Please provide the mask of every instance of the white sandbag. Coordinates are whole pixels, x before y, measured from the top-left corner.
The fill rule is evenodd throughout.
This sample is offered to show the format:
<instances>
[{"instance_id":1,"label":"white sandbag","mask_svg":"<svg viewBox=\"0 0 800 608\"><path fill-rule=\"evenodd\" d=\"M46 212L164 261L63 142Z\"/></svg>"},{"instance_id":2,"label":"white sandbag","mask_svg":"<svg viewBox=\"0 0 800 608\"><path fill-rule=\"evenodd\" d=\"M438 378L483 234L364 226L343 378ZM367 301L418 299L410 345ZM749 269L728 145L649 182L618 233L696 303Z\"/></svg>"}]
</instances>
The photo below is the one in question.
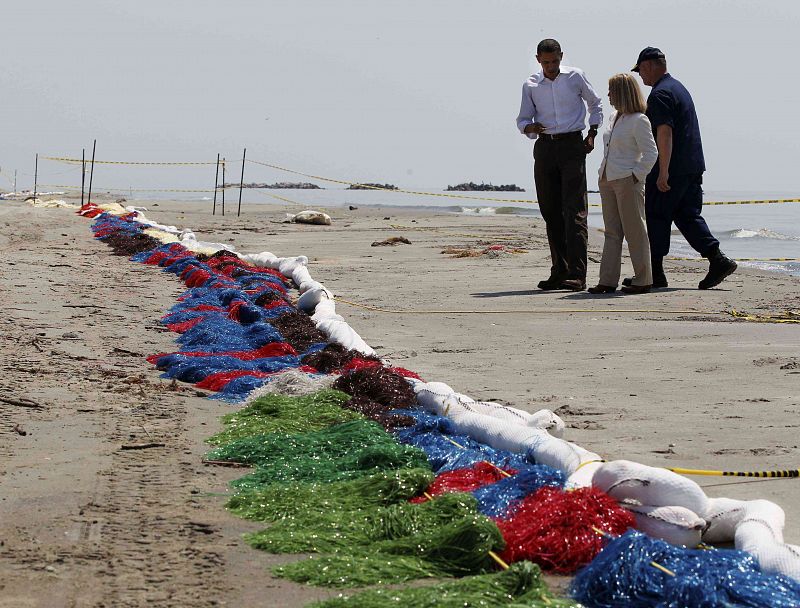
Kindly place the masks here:
<instances>
[{"instance_id":1,"label":"white sandbag","mask_svg":"<svg viewBox=\"0 0 800 608\"><path fill-rule=\"evenodd\" d=\"M279 258L270 252L260 252L262 253L240 255L241 259L256 266L269 268L272 269L277 269Z\"/></svg>"},{"instance_id":2,"label":"white sandbag","mask_svg":"<svg viewBox=\"0 0 800 608\"><path fill-rule=\"evenodd\" d=\"M180 243L185 247L191 251L201 251L214 253L222 250L234 253L231 246L221 243L201 241L198 240L194 232L190 230L184 230L179 233Z\"/></svg>"},{"instance_id":3,"label":"white sandbag","mask_svg":"<svg viewBox=\"0 0 800 608\"><path fill-rule=\"evenodd\" d=\"M620 501L629 500L645 505L660 506L682 506L700 515L708 510L708 499L698 484L687 478L662 468L657 468L625 460L614 460L599 467L593 478L593 485Z\"/></svg>"},{"instance_id":4,"label":"white sandbag","mask_svg":"<svg viewBox=\"0 0 800 608\"><path fill-rule=\"evenodd\" d=\"M318 304L324 300L331 300L333 296L329 291L322 286L319 287L319 288L308 290L299 297L297 305L302 310L307 313L313 313Z\"/></svg>"},{"instance_id":5,"label":"white sandbag","mask_svg":"<svg viewBox=\"0 0 800 608\"><path fill-rule=\"evenodd\" d=\"M565 426L564 422L550 410L540 410L532 414L519 409L492 402L477 401L465 395L456 392L446 384L434 382L420 385L420 390L428 396L431 410L440 415L446 415L452 403L456 403L467 410L474 413L508 421L515 424L549 430L554 436L561 437Z\"/></svg>"},{"instance_id":6,"label":"white sandbag","mask_svg":"<svg viewBox=\"0 0 800 608\"><path fill-rule=\"evenodd\" d=\"M746 501L723 498L709 498L708 507L703 516L707 523L707 528L703 535L703 540L708 543L727 542L733 541L736 527L743 518L745 513Z\"/></svg>"},{"instance_id":7,"label":"white sandbag","mask_svg":"<svg viewBox=\"0 0 800 608\"><path fill-rule=\"evenodd\" d=\"M636 529L652 537L657 538L678 546L693 548L700 544L703 530L707 522L691 510L678 506L653 506L624 503L620 504L635 515L636 521Z\"/></svg>"},{"instance_id":8,"label":"white sandbag","mask_svg":"<svg viewBox=\"0 0 800 608\"><path fill-rule=\"evenodd\" d=\"M498 408L484 408L484 411L500 414L503 418L477 413L474 408L476 402L465 396L455 393L452 388L443 383L411 381L419 404L429 411L449 418L459 433L465 434L492 447L518 453L528 453L537 463L546 464L570 474L587 461L600 460L599 456L575 445L553 436L545 430L530 426L512 413Z\"/></svg>"},{"instance_id":9,"label":"white sandbag","mask_svg":"<svg viewBox=\"0 0 800 608\"><path fill-rule=\"evenodd\" d=\"M332 221L330 216L320 211L306 210L295 214L286 214L286 222L290 222L306 224L325 225L331 225Z\"/></svg>"}]
</instances>

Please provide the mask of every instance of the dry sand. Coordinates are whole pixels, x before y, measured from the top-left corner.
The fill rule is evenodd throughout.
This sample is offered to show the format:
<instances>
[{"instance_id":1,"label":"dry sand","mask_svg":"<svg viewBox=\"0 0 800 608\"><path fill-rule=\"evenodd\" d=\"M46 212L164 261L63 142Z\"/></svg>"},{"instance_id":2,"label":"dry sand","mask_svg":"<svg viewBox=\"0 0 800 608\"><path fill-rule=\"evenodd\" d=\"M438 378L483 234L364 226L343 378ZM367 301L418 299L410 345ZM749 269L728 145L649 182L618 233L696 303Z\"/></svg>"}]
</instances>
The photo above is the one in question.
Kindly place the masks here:
<instances>
[{"instance_id":1,"label":"dry sand","mask_svg":"<svg viewBox=\"0 0 800 608\"><path fill-rule=\"evenodd\" d=\"M626 458L657 466L737 470L785 469L798 467L800 396L800 326L737 322L719 312L733 308L763 313L799 307L800 279L741 269L716 290L701 292L695 288L705 271L704 263L667 263L670 288L647 295L606 297L535 290L535 283L548 275L549 257L541 221L511 216L474 217L386 208L332 209L332 227L279 223L290 206L247 206L242 216L210 216L209 205L164 201L146 204L150 219L194 229L200 238L234 244L239 251L309 256L311 274L342 298L365 305L410 311L402 314L375 312L340 303L337 309L382 357L479 399L497 401L530 410L552 408L568 423L567 438L609 458ZM201 465L205 439L220 428L219 417L231 408L187 386L162 381L143 356L174 349L173 336L156 323L183 289L174 277L111 255L110 249L91 238L90 222L65 210L33 209L20 202L0 201L0 293L3 374L0 389L0 606L293 606L334 593L271 579L266 568L289 559L252 551L238 536L259 526L230 516L223 510L227 482L241 471ZM800 480L748 480L696 477L710 496L771 499L787 510L786 541L800 543ZM525 254L455 258L440 253L445 246L479 247L499 243L529 250ZM412 244L371 248L370 243L394 236L408 237ZM593 232L590 257L599 262L600 234ZM166 446L123 451L122 446L162 443ZM596 281L598 265L590 262L589 282ZM470 315L425 311L473 311Z\"/></svg>"}]
</instances>

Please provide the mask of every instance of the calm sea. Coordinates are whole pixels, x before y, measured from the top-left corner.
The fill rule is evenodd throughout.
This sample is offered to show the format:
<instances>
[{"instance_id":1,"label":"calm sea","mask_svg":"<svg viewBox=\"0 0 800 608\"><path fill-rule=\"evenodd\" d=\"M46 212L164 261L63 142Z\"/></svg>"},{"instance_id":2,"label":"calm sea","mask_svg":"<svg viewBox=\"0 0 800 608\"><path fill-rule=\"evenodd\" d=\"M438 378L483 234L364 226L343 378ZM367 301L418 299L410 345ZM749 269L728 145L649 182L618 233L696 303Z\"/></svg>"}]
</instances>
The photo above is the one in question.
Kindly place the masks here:
<instances>
[{"instance_id":1,"label":"calm sea","mask_svg":"<svg viewBox=\"0 0 800 608\"><path fill-rule=\"evenodd\" d=\"M721 249L729 256L737 259L758 258L764 261L743 261L743 265L800 276L800 203L752 204L705 206L703 214L713 233L721 241ZM540 217L537 206L529 203L503 200L481 200L482 197L493 199L531 199L534 193L492 192L446 193L435 189L417 189L426 194L410 194L387 191L355 191L336 188L315 190L244 190L243 206L264 203L284 203L290 201L309 208L325 208L348 206L391 206L435 209L474 217L479 221L491 221L492 216L509 215ZM705 193L705 201L728 201L796 198L800 193L782 192L709 192ZM675 228L672 237L671 257L698 257ZM602 215L599 207L594 206L589 209L589 222L591 226L602 228ZM238 191L227 190L226 209L234 209L238 199ZM598 193L589 193L589 203L600 203ZM457 194L465 198L433 196L439 194ZM767 258L787 258L794 261L768 261Z\"/></svg>"}]
</instances>

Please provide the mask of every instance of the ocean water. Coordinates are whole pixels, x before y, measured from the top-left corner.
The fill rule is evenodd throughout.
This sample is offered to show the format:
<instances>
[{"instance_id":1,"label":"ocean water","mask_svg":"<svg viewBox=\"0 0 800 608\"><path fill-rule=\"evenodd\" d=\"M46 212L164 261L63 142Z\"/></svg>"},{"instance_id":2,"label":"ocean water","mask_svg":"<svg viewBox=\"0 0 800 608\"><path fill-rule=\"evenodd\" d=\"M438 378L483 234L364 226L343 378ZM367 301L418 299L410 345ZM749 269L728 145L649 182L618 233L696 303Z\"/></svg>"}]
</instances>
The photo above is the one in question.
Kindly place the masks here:
<instances>
[{"instance_id":1,"label":"ocean water","mask_svg":"<svg viewBox=\"0 0 800 608\"><path fill-rule=\"evenodd\" d=\"M304 207L315 208L390 206L431 209L474 217L478 221L489 221L497 215L518 215L523 217L541 217L537 205L526 202L534 198L534 193L496 192L447 193L437 189L416 189L418 194L374 190L352 191L338 187L318 190L244 190L242 206L246 207L254 204L294 202ZM720 241L722 251L734 259L759 258L763 261L742 261L741 264L766 270L800 276L800 203L781 203L777 204L753 204L705 206L703 214L712 232ZM728 201L800 198L800 192L736 192L705 192L705 201ZM673 226L670 257L699 257ZM602 229L602 216L599 206L589 206L589 225ZM238 200L238 191L228 190L226 197L226 210L235 210ZM600 204L599 193L589 193L589 204ZM794 261L766 261L767 257L789 259Z\"/></svg>"}]
</instances>

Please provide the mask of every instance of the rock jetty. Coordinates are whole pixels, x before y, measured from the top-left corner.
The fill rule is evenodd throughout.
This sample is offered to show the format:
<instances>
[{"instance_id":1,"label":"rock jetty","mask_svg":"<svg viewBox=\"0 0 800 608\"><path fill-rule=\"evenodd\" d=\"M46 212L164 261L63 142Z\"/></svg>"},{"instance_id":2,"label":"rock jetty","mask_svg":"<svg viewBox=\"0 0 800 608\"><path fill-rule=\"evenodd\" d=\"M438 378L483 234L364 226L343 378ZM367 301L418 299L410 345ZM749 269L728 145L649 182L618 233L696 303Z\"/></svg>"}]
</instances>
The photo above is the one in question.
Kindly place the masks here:
<instances>
[{"instance_id":1,"label":"rock jetty","mask_svg":"<svg viewBox=\"0 0 800 608\"><path fill-rule=\"evenodd\" d=\"M256 183L244 183L242 187L247 188L276 189L322 189L318 185L306 182L298 183L300 182L279 182L271 184L263 183ZM239 183L225 183L223 187L228 188L239 187Z\"/></svg>"},{"instance_id":2,"label":"rock jetty","mask_svg":"<svg viewBox=\"0 0 800 608\"><path fill-rule=\"evenodd\" d=\"M465 183L461 183L454 186L448 185L446 191L500 191L525 192L525 190L515 184L497 185L483 183L479 184L472 182L467 182Z\"/></svg>"},{"instance_id":3,"label":"rock jetty","mask_svg":"<svg viewBox=\"0 0 800 608\"><path fill-rule=\"evenodd\" d=\"M351 184L346 190L371 190L375 189L394 190L398 190L397 186L391 184L369 183L362 183L358 184Z\"/></svg>"}]
</instances>

